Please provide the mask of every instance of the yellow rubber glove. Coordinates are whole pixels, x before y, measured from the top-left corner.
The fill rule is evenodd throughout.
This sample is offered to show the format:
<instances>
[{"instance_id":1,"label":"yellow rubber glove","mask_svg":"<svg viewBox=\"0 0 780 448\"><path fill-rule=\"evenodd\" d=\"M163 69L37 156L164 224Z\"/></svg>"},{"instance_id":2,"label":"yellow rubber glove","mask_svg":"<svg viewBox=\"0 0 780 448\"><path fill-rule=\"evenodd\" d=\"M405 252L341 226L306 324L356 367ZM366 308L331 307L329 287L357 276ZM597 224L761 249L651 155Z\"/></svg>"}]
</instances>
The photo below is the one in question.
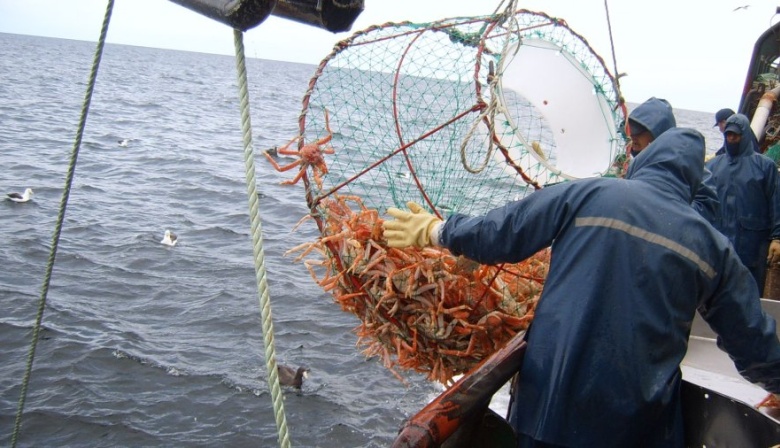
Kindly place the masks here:
<instances>
[{"instance_id":1,"label":"yellow rubber glove","mask_svg":"<svg viewBox=\"0 0 780 448\"><path fill-rule=\"evenodd\" d=\"M402 248L410 246L425 247L431 245L431 232L436 225L442 222L442 220L424 210L422 206L414 202L407 202L410 212L403 211L396 208L388 208L387 213L395 219L383 222L384 235L389 247Z\"/></svg>"}]
</instances>

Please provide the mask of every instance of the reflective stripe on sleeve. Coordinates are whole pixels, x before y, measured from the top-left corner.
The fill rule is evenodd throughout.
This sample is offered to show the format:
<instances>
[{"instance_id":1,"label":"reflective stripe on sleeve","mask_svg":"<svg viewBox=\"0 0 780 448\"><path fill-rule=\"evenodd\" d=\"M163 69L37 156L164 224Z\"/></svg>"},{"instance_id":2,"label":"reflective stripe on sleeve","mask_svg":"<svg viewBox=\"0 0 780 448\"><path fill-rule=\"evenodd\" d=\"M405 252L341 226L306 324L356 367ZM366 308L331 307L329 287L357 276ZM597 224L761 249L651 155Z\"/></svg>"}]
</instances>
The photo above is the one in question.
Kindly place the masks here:
<instances>
[{"instance_id":1,"label":"reflective stripe on sleeve","mask_svg":"<svg viewBox=\"0 0 780 448\"><path fill-rule=\"evenodd\" d=\"M697 265L709 279L715 278L716 270L694 252L678 243L660 235L648 231L616 219L600 217L584 217L575 219L575 227L603 227L622 231L632 236L637 237L649 242L666 248L682 256Z\"/></svg>"}]
</instances>

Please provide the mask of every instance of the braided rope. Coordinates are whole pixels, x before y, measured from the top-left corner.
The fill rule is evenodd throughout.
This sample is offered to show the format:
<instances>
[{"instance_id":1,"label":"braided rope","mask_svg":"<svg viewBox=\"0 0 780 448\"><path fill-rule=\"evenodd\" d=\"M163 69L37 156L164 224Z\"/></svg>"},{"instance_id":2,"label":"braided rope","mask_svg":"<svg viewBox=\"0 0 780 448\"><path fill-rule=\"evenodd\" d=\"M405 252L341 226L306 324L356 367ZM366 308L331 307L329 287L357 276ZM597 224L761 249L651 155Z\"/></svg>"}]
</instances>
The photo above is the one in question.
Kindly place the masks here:
<instances>
[{"instance_id":1,"label":"braided rope","mask_svg":"<svg viewBox=\"0 0 780 448\"><path fill-rule=\"evenodd\" d=\"M255 267L259 298L265 350L265 358L275 417L278 432L279 446L284 447L289 447L290 443L275 355L273 323L269 296L262 241L262 226L258 211L259 207L256 186L252 133L243 40L243 32L234 28L234 40L236 52L236 63L238 78L239 94L246 174L247 190L248 195Z\"/></svg>"},{"instance_id":2,"label":"braided rope","mask_svg":"<svg viewBox=\"0 0 780 448\"><path fill-rule=\"evenodd\" d=\"M244 50L241 30L234 30L242 126L246 172L254 255L262 322L266 361L278 433L280 447L290 447L290 442L287 427L275 356L273 328L262 244L262 230L258 209L251 129ZM12 446L16 448L39 335L55 260L75 171L86 122L114 5L114 0L108 0L107 7L100 36L96 50L75 139L54 231L35 322L18 404L12 437Z\"/></svg>"},{"instance_id":3,"label":"braided rope","mask_svg":"<svg viewBox=\"0 0 780 448\"><path fill-rule=\"evenodd\" d=\"M22 383L12 438L12 447L16 447L19 433L21 428L21 422L39 335L58 246L78 157L93 92L99 68L108 28L114 4L114 0L108 0L107 7L99 39L93 60L93 64L87 88L69 164L59 210L52 239L50 253L48 259L36 316L30 348L28 354L27 363Z\"/></svg>"}]
</instances>

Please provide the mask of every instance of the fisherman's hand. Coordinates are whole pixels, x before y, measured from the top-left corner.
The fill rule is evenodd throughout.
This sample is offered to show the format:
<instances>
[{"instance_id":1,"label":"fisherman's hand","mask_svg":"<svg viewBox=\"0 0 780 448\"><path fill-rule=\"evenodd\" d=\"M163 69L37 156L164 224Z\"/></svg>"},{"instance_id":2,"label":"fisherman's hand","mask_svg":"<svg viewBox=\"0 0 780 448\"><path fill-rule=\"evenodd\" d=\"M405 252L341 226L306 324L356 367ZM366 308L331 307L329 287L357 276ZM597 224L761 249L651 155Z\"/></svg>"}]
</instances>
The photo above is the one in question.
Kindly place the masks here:
<instances>
[{"instance_id":1,"label":"fisherman's hand","mask_svg":"<svg viewBox=\"0 0 780 448\"><path fill-rule=\"evenodd\" d=\"M767 259L767 263L770 267L780 263L780 240L772 240L769 247Z\"/></svg>"},{"instance_id":2,"label":"fisherman's hand","mask_svg":"<svg viewBox=\"0 0 780 448\"><path fill-rule=\"evenodd\" d=\"M388 220L383 223L384 235L389 247L402 248L410 246L425 247L432 244L431 237L431 233L438 225L442 223L442 220L424 210L419 204L412 202L407 202L410 212L403 211L396 208L388 208L387 213L395 219L393 220Z\"/></svg>"}]
</instances>

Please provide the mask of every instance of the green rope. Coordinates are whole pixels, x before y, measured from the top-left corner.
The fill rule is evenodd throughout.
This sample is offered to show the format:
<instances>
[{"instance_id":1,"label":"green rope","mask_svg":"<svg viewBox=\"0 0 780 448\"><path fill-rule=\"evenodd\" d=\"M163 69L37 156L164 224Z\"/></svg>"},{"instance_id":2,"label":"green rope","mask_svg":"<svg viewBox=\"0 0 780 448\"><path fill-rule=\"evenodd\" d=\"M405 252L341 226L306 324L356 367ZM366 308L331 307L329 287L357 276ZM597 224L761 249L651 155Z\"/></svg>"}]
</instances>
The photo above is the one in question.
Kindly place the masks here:
<instances>
[{"instance_id":1,"label":"green rope","mask_svg":"<svg viewBox=\"0 0 780 448\"><path fill-rule=\"evenodd\" d=\"M275 356L274 337L271 309L266 274L262 241L262 228L258 210L258 199L256 187L253 146L247 85L247 79L242 32L234 28L234 39L236 51L236 64L238 75L239 94L241 115L247 188L249 203L251 227L256 274L265 348L265 358L278 432L279 443L280 447L290 447L290 442L287 427Z\"/></svg>"},{"instance_id":2,"label":"green rope","mask_svg":"<svg viewBox=\"0 0 780 448\"><path fill-rule=\"evenodd\" d=\"M82 109L77 132L73 147L57 219L53 236L40 298L30 347L28 355L26 369L24 374L12 438L12 447L16 447L21 426L21 422L39 335L52 273L69 197L83 135L104 46L108 28L114 4L114 0L108 0L107 7L100 36L94 57L93 64Z\"/></svg>"}]
</instances>

